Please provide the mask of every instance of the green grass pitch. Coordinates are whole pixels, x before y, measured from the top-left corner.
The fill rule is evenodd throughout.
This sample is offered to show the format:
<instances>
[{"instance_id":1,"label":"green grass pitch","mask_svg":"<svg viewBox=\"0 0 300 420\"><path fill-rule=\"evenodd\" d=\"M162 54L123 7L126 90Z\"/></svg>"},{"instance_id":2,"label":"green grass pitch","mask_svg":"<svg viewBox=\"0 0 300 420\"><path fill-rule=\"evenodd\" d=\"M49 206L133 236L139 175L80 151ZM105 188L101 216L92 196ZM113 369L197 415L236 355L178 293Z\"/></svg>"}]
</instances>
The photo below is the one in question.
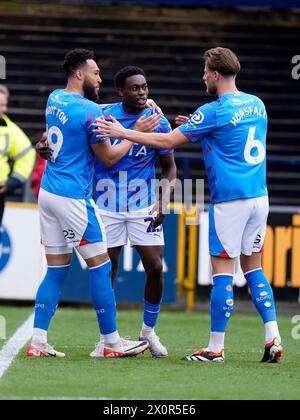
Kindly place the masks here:
<instances>
[{"instance_id":1,"label":"green grass pitch","mask_svg":"<svg viewBox=\"0 0 300 420\"><path fill-rule=\"evenodd\" d=\"M280 325L284 342L285 356L280 365L263 365L258 362L262 358L263 337L263 327L257 315L235 315L229 325L226 343L226 362L222 364L206 364L181 361L181 357L207 344L209 327L209 316L205 313L162 312L157 330L163 342L168 348L170 356L165 359L153 359L148 351L138 358L92 360L88 355L93 349L98 335L96 321L92 309L74 309L64 308L58 310L49 334L49 342L59 350L65 351L68 356L64 359L26 359L24 348L0 381L0 399L62 399L114 399L139 400L186 399L190 400L211 399L300 399L300 341L292 339L291 332L293 327L290 317L280 317ZM130 336L137 339L142 319L142 311L119 311L118 318L119 329L123 336ZM32 311L32 308L15 308L0 306L0 314L7 318L7 339L22 324ZM1 348L6 341L0 341Z\"/></svg>"}]
</instances>

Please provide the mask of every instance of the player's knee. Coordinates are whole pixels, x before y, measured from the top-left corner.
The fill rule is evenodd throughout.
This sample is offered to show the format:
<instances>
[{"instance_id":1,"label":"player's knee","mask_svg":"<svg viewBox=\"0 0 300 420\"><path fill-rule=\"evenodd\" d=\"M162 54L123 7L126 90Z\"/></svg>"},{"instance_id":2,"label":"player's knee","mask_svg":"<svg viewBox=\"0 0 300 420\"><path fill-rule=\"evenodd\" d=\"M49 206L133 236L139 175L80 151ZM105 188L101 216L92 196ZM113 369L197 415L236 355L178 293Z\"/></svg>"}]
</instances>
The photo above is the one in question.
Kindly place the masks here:
<instances>
[{"instance_id":1,"label":"player's knee","mask_svg":"<svg viewBox=\"0 0 300 420\"><path fill-rule=\"evenodd\" d=\"M112 263L112 270L111 275L112 281L114 281L117 275L118 269L118 265L116 262L115 264L113 260Z\"/></svg>"},{"instance_id":2,"label":"player's knee","mask_svg":"<svg viewBox=\"0 0 300 420\"><path fill-rule=\"evenodd\" d=\"M96 259L103 262L108 259L109 259L109 257L107 253L107 246L106 242L98 242L96 243L92 243L77 247L76 248L78 252L85 261L92 259Z\"/></svg>"},{"instance_id":3,"label":"player's knee","mask_svg":"<svg viewBox=\"0 0 300 420\"><path fill-rule=\"evenodd\" d=\"M45 246L45 252L48 266L63 266L68 265L71 263L72 255L72 249L71 249L67 247L49 247Z\"/></svg>"},{"instance_id":4,"label":"player's knee","mask_svg":"<svg viewBox=\"0 0 300 420\"><path fill-rule=\"evenodd\" d=\"M250 256L249 256L242 254L241 253L240 259L240 263L242 270L244 274L250 271L259 269L260 267L261 269L261 254L259 253L255 253Z\"/></svg>"},{"instance_id":5,"label":"player's knee","mask_svg":"<svg viewBox=\"0 0 300 420\"><path fill-rule=\"evenodd\" d=\"M85 261L89 268L93 268L98 267L105 264L110 261L109 257L107 253L103 253L103 254L87 259L85 259Z\"/></svg>"},{"instance_id":6,"label":"player's knee","mask_svg":"<svg viewBox=\"0 0 300 420\"><path fill-rule=\"evenodd\" d=\"M147 267L145 269L148 276L158 277L162 275L163 269L163 263L161 258L157 258Z\"/></svg>"}]
</instances>

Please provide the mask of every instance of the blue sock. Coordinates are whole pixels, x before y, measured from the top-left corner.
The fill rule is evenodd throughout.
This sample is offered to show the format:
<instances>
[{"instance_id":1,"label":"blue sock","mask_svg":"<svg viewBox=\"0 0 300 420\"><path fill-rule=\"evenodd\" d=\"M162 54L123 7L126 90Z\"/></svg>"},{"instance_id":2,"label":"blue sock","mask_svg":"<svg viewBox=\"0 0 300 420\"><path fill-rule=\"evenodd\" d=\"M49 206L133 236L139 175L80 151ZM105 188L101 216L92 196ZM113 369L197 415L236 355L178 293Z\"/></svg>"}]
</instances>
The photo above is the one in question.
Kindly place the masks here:
<instances>
[{"instance_id":1,"label":"blue sock","mask_svg":"<svg viewBox=\"0 0 300 420\"><path fill-rule=\"evenodd\" d=\"M69 266L65 266L61 267L48 267L46 275L38 290L36 298L35 307L35 313L34 328L38 328L43 330L48 331L50 322L56 311L59 301L61 293L61 288L63 283L67 277L69 270Z\"/></svg>"},{"instance_id":2,"label":"blue sock","mask_svg":"<svg viewBox=\"0 0 300 420\"><path fill-rule=\"evenodd\" d=\"M114 292L112 288L111 276L112 264L110 260L109 261L96 268L90 268L90 279L91 297L97 316L100 332L103 335L111 334L117 331L116 320L116 304Z\"/></svg>"},{"instance_id":3,"label":"blue sock","mask_svg":"<svg viewBox=\"0 0 300 420\"><path fill-rule=\"evenodd\" d=\"M276 311L273 292L272 288L264 274L263 270L260 268L249 272L244 275L246 279L251 292L252 300L262 319L265 324L272 321L277 321Z\"/></svg>"},{"instance_id":4,"label":"blue sock","mask_svg":"<svg viewBox=\"0 0 300 420\"><path fill-rule=\"evenodd\" d=\"M229 274L217 274L213 276L214 284L211 295L211 332L216 332L225 333L227 325L232 313L234 304L233 299L233 275Z\"/></svg>"},{"instance_id":5,"label":"blue sock","mask_svg":"<svg viewBox=\"0 0 300 420\"><path fill-rule=\"evenodd\" d=\"M144 301L144 324L149 327L152 328L154 328L156 326L158 318L160 311L160 304L153 304L145 300Z\"/></svg>"}]
</instances>

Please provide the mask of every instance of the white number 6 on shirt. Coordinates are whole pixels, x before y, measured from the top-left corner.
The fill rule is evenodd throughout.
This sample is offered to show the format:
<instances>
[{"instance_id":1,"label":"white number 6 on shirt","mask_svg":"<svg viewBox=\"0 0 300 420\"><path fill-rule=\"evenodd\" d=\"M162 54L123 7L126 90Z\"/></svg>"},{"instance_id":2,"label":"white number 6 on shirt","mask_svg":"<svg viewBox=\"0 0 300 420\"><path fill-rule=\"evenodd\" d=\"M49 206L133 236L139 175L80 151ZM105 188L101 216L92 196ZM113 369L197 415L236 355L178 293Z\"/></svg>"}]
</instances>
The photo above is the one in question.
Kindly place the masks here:
<instances>
[{"instance_id":1,"label":"white number 6 on shirt","mask_svg":"<svg viewBox=\"0 0 300 420\"><path fill-rule=\"evenodd\" d=\"M63 135L61 131L58 127L54 126L52 126L48 132L47 137L47 141L48 145L53 151L51 158L52 163L53 161L54 163L56 159L63 144ZM56 138L56 142L53 142L53 136L57 137Z\"/></svg>"},{"instance_id":2,"label":"white number 6 on shirt","mask_svg":"<svg viewBox=\"0 0 300 420\"><path fill-rule=\"evenodd\" d=\"M259 140L255 140L255 127L252 127L249 129L247 141L244 152L244 157L247 163L255 165L255 164L259 164L263 162L265 158L266 154L266 152L264 146ZM256 148L258 153L257 152L256 156L251 155L251 151L255 148Z\"/></svg>"}]
</instances>

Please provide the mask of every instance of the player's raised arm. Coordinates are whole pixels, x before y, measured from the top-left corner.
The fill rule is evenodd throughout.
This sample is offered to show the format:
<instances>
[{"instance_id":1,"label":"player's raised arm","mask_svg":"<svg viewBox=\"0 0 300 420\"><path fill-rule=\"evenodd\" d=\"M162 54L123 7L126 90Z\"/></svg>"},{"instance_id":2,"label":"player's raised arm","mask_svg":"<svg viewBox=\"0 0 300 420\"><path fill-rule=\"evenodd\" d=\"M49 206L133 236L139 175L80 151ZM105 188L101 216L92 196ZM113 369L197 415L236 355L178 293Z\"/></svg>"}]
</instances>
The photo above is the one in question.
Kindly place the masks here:
<instances>
[{"instance_id":1,"label":"player's raised arm","mask_svg":"<svg viewBox=\"0 0 300 420\"><path fill-rule=\"evenodd\" d=\"M141 144L155 148L162 149L170 149L178 147L184 144L188 143L188 138L182 134L180 130L177 129L169 133L144 133L133 130L129 130L124 128L117 120L112 117L112 122L97 118L95 126L98 127L95 129L98 138L103 138L107 137L114 138L121 138L129 140L135 143Z\"/></svg>"},{"instance_id":2,"label":"player's raised arm","mask_svg":"<svg viewBox=\"0 0 300 420\"><path fill-rule=\"evenodd\" d=\"M132 146L132 141L125 140L120 143L116 145L112 145L109 141L99 142L92 145L92 148L97 158L107 166L112 166L124 157L129 151ZM154 114L147 118L143 116L138 120L135 125L135 129L141 132L146 132L150 133L158 128L160 124L161 117ZM111 115L110 118L116 121ZM104 120L104 118L101 119Z\"/></svg>"},{"instance_id":3,"label":"player's raised arm","mask_svg":"<svg viewBox=\"0 0 300 420\"><path fill-rule=\"evenodd\" d=\"M125 140L120 143L116 145L112 145L108 139L107 141L96 143L91 145L93 151L96 156L101 162L107 166L112 166L125 156L129 151L132 146L132 142Z\"/></svg>"}]
</instances>

